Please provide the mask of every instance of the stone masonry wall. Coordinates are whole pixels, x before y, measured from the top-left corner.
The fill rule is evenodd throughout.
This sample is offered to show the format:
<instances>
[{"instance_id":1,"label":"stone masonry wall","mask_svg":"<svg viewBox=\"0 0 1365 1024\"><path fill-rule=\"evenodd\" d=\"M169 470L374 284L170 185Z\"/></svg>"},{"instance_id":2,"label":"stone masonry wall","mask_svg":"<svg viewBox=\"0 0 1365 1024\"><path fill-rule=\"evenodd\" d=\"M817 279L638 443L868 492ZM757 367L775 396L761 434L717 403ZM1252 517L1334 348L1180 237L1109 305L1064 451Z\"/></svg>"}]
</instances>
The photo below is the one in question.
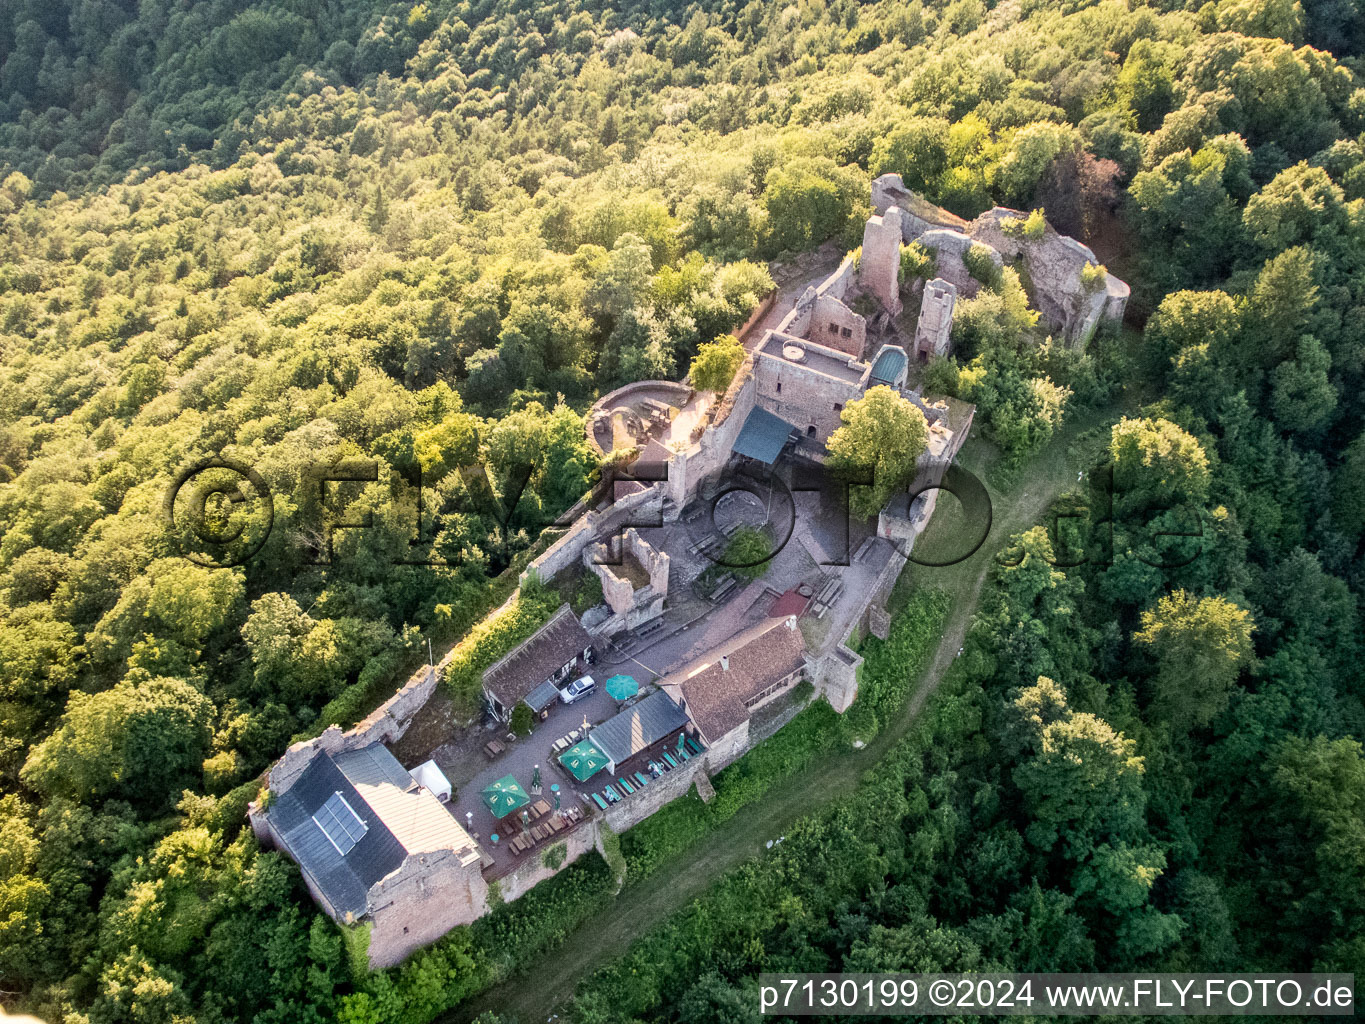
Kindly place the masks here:
<instances>
[{"instance_id":1,"label":"stone masonry wall","mask_svg":"<svg viewBox=\"0 0 1365 1024\"><path fill-rule=\"evenodd\" d=\"M840 412L835 406L844 406L862 393L858 383L838 379L776 357L765 356L756 361L755 372L758 405L794 425L805 435L817 437L822 442L841 425ZM815 428L812 436L809 427Z\"/></svg>"},{"instance_id":2,"label":"stone masonry wall","mask_svg":"<svg viewBox=\"0 0 1365 1024\"><path fill-rule=\"evenodd\" d=\"M914 352L917 357L924 358L933 355L947 355L950 349L950 335L957 294L956 287L943 278L936 277L925 285L914 341Z\"/></svg>"},{"instance_id":3,"label":"stone masonry wall","mask_svg":"<svg viewBox=\"0 0 1365 1024\"><path fill-rule=\"evenodd\" d=\"M857 672L864 660L842 641L822 657L807 660L807 674L818 692L822 693L835 711L842 713L851 705L857 694L858 684Z\"/></svg>"},{"instance_id":4,"label":"stone masonry wall","mask_svg":"<svg viewBox=\"0 0 1365 1024\"><path fill-rule=\"evenodd\" d=\"M849 308L840 299L830 296L818 296L813 309L808 337L813 341L844 352L855 357L861 357L865 346L866 334L866 319Z\"/></svg>"},{"instance_id":5,"label":"stone masonry wall","mask_svg":"<svg viewBox=\"0 0 1365 1024\"><path fill-rule=\"evenodd\" d=\"M433 942L454 927L472 922L488 911L488 883L482 878L478 857L465 854L466 864L456 851L440 851L408 856L399 868L371 887L369 895L370 916L373 922L368 955L372 969L396 965L417 948Z\"/></svg>"},{"instance_id":6,"label":"stone masonry wall","mask_svg":"<svg viewBox=\"0 0 1365 1024\"><path fill-rule=\"evenodd\" d=\"M499 893L504 901L510 902L523 895L537 884L561 871L598 845L598 820L594 818L579 825L556 842L544 844L527 857L511 872L498 880ZM566 848L566 857L558 868L552 869L543 862L545 853L562 843Z\"/></svg>"},{"instance_id":7,"label":"stone masonry wall","mask_svg":"<svg viewBox=\"0 0 1365 1024\"><path fill-rule=\"evenodd\" d=\"M523 581L533 572L543 581L548 581L565 569L579 563L586 548L603 537L609 536L632 521L646 523L660 515L664 494L661 488L650 486L642 490L619 499L603 511L589 511L577 520L568 531L528 566L520 576Z\"/></svg>"},{"instance_id":8,"label":"stone masonry wall","mask_svg":"<svg viewBox=\"0 0 1365 1024\"><path fill-rule=\"evenodd\" d=\"M899 207L892 206L883 215L870 217L865 225L859 273L859 280L863 290L875 298L887 312L894 316L900 314L902 307L899 295L900 250L902 242L902 212Z\"/></svg>"},{"instance_id":9,"label":"stone masonry wall","mask_svg":"<svg viewBox=\"0 0 1365 1024\"><path fill-rule=\"evenodd\" d=\"M619 835L687 792L698 773L710 776L711 770L707 765L710 751L700 756L695 756L675 769L664 774L661 778L653 779L644 787L620 801L609 805L605 815L606 824Z\"/></svg>"}]
</instances>

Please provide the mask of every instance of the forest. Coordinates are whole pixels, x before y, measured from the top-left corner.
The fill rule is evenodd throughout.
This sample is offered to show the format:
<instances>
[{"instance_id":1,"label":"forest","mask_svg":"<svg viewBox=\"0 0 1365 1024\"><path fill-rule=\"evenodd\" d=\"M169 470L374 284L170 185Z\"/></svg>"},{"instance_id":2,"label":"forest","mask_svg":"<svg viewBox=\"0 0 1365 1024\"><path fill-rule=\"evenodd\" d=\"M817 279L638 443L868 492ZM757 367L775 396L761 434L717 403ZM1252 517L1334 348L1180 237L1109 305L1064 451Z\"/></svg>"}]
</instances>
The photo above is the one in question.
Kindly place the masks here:
<instances>
[{"instance_id":1,"label":"forest","mask_svg":"<svg viewBox=\"0 0 1365 1024\"><path fill-rule=\"evenodd\" d=\"M292 862L259 848L243 818L265 768L295 739L363 717L425 659L426 640L457 641L502 600L544 529L600 478L582 428L591 401L626 381L681 377L773 289L768 265L830 240L852 250L868 212L868 179L886 171L963 217L999 204L1042 212L1134 286L1128 324L1073 352L1045 337L1015 267L959 308L952 356L926 368L929 389L975 403L988 441L1022 472L1074 414L1105 417L1102 455L1047 521L1017 536L986 586L962 656L917 728L853 797L803 821L779 852L734 873L581 986L568 1014L576 1023L751 1020L759 970L1365 970L1365 687L1359 670L1365 567L1365 13L1357 0L964 0L617 2L490 0L382 5L235 0L17 0L0 11L0 1001L53 1024L424 1023L528 964L611 897L611 871L596 857L392 971L366 975L352 935L315 909ZM192 560L163 506L178 473L213 457L249 467L273 493L273 517L251 558ZM1075 537L1054 524L1110 486L1117 521L1166 527ZM877 700L907 671L890 656L875 661ZM1202 525L1201 557L1181 554L1191 520Z\"/></svg>"}]
</instances>

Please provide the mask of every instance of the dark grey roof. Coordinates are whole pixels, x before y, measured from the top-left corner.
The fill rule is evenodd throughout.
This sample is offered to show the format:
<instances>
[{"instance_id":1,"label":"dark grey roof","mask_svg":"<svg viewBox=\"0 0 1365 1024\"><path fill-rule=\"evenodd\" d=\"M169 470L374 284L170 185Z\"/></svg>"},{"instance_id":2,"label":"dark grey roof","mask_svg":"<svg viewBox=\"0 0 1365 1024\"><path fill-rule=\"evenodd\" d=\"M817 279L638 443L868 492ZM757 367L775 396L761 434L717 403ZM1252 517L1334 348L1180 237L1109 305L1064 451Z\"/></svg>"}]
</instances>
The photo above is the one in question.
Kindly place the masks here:
<instances>
[{"instance_id":1,"label":"dark grey roof","mask_svg":"<svg viewBox=\"0 0 1365 1024\"><path fill-rule=\"evenodd\" d=\"M406 856L404 848L329 755L320 752L289 789L276 797L266 814L290 854L311 879L341 919L350 914L358 918L367 912L367 895L371 886L401 865ZM311 817L338 791L366 825L366 832L346 855L342 856Z\"/></svg>"},{"instance_id":2,"label":"dark grey roof","mask_svg":"<svg viewBox=\"0 0 1365 1024\"><path fill-rule=\"evenodd\" d=\"M487 669L483 676L484 688L506 708L510 708L593 643L591 636L585 631L567 603L563 604L544 626L514 650Z\"/></svg>"},{"instance_id":3,"label":"dark grey roof","mask_svg":"<svg viewBox=\"0 0 1365 1024\"><path fill-rule=\"evenodd\" d=\"M364 747L331 755L333 762L353 786L390 784L402 791L414 790L417 785L409 773L386 747L379 743L373 743Z\"/></svg>"},{"instance_id":4,"label":"dark grey roof","mask_svg":"<svg viewBox=\"0 0 1365 1024\"><path fill-rule=\"evenodd\" d=\"M658 691L591 730L590 737L593 743L616 764L620 765L630 757L684 727L690 720L667 693Z\"/></svg>"},{"instance_id":5,"label":"dark grey roof","mask_svg":"<svg viewBox=\"0 0 1365 1024\"><path fill-rule=\"evenodd\" d=\"M774 464L796 427L762 408L755 407L749 413L733 446L735 453L753 458L768 465Z\"/></svg>"},{"instance_id":6,"label":"dark grey roof","mask_svg":"<svg viewBox=\"0 0 1365 1024\"><path fill-rule=\"evenodd\" d=\"M554 683L547 681L534 689L524 698L524 702L534 711L540 712L557 700L559 695L559 689Z\"/></svg>"}]
</instances>

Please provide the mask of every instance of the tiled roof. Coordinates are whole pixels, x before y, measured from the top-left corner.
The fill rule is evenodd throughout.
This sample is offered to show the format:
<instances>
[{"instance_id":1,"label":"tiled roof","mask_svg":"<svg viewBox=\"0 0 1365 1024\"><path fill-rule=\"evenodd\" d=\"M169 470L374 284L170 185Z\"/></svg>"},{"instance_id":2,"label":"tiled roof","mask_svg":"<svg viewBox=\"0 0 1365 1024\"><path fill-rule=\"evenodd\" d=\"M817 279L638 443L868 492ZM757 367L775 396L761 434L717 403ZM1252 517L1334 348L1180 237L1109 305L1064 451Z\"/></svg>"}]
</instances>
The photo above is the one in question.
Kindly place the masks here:
<instances>
[{"instance_id":1,"label":"tiled roof","mask_svg":"<svg viewBox=\"0 0 1365 1024\"><path fill-rule=\"evenodd\" d=\"M506 708L511 708L586 648L592 646L592 638L583 628L568 604L564 604L546 624L521 645L488 668L483 675L484 688Z\"/></svg>"},{"instance_id":2,"label":"tiled roof","mask_svg":"<svg viewBox=\"0 0 1365 1024\"><path fill-rule=\"evenodd\" d=\"M745 702L799 669L804 665L804 640L799 629L789 628L790 619L768 620L739 635L726 645L707 654L704 661L694 662L664 680L662 685L676 685L684 698L686 712L711 744L749 718L751 711ZM729 667L722 667L722 655Z\"/></svg>"}]
</instances>

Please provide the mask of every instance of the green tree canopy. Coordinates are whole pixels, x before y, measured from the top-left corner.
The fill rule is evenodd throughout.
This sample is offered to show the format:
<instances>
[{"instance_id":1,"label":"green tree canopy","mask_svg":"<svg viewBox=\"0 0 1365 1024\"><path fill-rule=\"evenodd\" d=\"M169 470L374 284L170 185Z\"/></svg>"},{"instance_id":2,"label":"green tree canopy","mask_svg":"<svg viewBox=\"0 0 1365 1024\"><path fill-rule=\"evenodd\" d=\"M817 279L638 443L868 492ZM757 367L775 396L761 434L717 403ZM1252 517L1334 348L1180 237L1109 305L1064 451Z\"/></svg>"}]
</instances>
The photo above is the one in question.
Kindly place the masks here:
<instances>
[{"instance_id":1,"label":"green tree canopy","mask_svg":"<svg viewBox=\"0 0 1365 1024\"><path fill-rule=\"evenodd\" d=\"M213 704L191 684L174 678L135 678L131 675L111 689L95 694L73 693L57 731L32 750L22 772L25 783L48 795L84 800L116 795L140 804L158 806L177 796L183 787L195 787L211 736Z\"/></svg>"},{"instance_id":2,"label":"green tree canopy","mask_svg":"<svg viewBox=\"0 0 1365 1024\"><path fill-rule=\"evenodd\" d=\"M700 390L712 391L719 395L726 391L745 357L744 348L734 335L723 335L710 342L701 345L691 364L690 375L693 386Z\"/></svg>"},{"instance_id":3,"label":"green tree canopy","mask_svg":"<svg viewBox=\"0 0 1365 1024\"><path fill-rule=\"evenodd\" d=\"M1134 634L1134 640L1151 648L1158 663L1152 707L1154 714L1180 732L1206 725L1226 707L1232 690L1242 670L1252 661L1254 622L1248 612L1222 597L1198 598L1181 589L1161 598L1154 607L1142 613L1140 630Z\"/></svg>"},{"instance_id":4,"label":"green tree canopy","mask_svg":"<svg viewBox=\"0 0 1365 1024\"><path fill-rule=\"evenodd\" d=\"M914 476L918 460L927 448L927 423L922 412L888 386L880 385L868 389L862 397L847 404L840 414L842 424L827 440L831 468L852 475L871 474L870 486L856 486L850 489L849 505L857 515L867 517L877 515L894 493L907 486Z\"/></svg>"}]
</instances>

